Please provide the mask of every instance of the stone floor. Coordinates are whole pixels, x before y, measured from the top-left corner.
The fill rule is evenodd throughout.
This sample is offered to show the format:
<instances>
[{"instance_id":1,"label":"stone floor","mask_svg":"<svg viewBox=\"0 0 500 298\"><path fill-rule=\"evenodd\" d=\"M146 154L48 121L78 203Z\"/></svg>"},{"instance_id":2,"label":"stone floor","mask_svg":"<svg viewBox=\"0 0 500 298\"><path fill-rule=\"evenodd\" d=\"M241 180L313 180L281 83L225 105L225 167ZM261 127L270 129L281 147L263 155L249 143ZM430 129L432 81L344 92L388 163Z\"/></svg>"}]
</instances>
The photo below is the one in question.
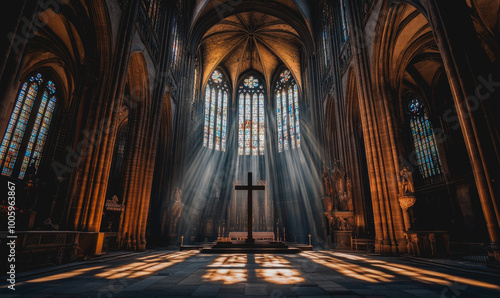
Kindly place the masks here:
<instances>
[{"instance_id":1,"label":"stone floor","mask_svg":"<svg viewBox=\"0 0 500 298\"><path fill-rule=\"evenodd\" d=\"M208 255L190 251L148 251L141 254L123 255L119 258L89 261L83 264L72 264L39 272L29 272L18 278L15 292L9 290L4 287L0 288L0 297L144 297L275 297L435 297L500 297L500 274L476 271L470 271L451 266L439 266L431 262L420 262L407 258L385 257L351 253L326 251L306 252L296 255L250 254L227 255Z\"/></svg>"}]
</instances>

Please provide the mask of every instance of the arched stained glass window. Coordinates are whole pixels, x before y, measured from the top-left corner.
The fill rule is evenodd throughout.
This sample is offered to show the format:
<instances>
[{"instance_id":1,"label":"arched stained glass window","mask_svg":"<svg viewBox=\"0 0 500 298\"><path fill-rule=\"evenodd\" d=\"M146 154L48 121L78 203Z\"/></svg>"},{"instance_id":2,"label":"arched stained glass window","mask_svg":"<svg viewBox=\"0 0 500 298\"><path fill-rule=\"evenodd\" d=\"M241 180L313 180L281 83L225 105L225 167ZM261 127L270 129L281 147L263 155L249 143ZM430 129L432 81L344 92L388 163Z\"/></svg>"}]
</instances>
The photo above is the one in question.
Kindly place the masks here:
<instances>
[{"instance_id":1,"label":"arched stained glass window","mask_svg":"<svg viewBox=\"0 0 500 298\"><path fill-rule=\"evenodd\" d=\"M279 79L276 84L275 92L277 120L278 142L278 151L281 152L291 149L300 148L301 144L300 125L300 119L298 87L290 71L285 69L280 75Z\"/></svg>"},{"instance_id":2,"label":"arched stained glass window","mask_svg":"<svg viewBox=\"0 0 500 298\"><path fill-rule=\"evenodd\" d=\"M434 131L423 103L416 95L412 94L408 98L408 105L407 110L410 119L409 124L417 159L419 170L423 178L427 178L441 174L441 163L436 142Z\"/></svg>"},{"instance_id":3,"label":"arched stained glass window","mask_svg":"<svg viewBox=\"0 0 500 298\"><path fill-rule=\"evenodd\" d=\"M264 155L265 137L265 112L264 105L265 101L264 92L265 92L264 87L260 80L254 76L247 76L240 85L238 91L239 112L238 113L239 128L238 149L239 155Z\"/></svg>"},{"instance_id":4,"label":"arched stained glass window","mask_svg":"<svg viewBox=\"0 0 500 298\"><path fill-rule=\"evenodd\" d=\"M227 137L227 130L228 92L229 94L228 84L224 76L219 70L215 70L210 78L205 91L205 111L204 134L203 146L212 149L225 152L226 151Z\"/></svg>"},{"instance_id":5,"label":"arched stained glass window","mask_svg":"<svg viewBox=\"0 0 500 298\"><path fill-rule=\"evenodd\" d=\"M56 87L52 80L45 81L42 75L39 73L32 76L24 82L18 95L14 109L12 113L0 147L0 166L2 171L2 175L10 176L17 175L19 179L23 179L29 167L33 167L35 174L38 169L52 118L56 102ZM36 114L31 112L36 110Z\"/></svg>"}]
</instances>

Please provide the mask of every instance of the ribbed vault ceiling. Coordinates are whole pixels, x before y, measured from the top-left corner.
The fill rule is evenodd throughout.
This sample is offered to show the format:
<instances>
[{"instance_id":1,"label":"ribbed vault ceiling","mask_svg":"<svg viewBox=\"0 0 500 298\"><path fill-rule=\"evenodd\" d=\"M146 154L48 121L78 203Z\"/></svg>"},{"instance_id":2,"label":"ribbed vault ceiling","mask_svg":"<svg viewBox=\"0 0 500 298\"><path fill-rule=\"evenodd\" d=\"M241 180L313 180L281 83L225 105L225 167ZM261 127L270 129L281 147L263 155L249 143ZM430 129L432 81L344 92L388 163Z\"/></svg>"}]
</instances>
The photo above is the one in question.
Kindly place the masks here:
<instances>
[{"instance_id":1,"label":"ribbed vault ceiling","mask_svg":"<svg viewBox=\"0 0 500 298\"><path fill-rule=\"evenodd\" d=\"M255 70L263 74L267 82L271 82L273 76L277 68L283 64L287 66L293 74L299 85L301 85L300 66L300 57L301 45L299 35L295 29L285 22L273 16L258 12L246 12L227 17L215 25L206 32L200 45L203 58L203 79L204 85L208 80L210 75L218 66L222 66L228 71L232 82L236 83L240 75L249 70Z\"/></svg>"}]
</instances>

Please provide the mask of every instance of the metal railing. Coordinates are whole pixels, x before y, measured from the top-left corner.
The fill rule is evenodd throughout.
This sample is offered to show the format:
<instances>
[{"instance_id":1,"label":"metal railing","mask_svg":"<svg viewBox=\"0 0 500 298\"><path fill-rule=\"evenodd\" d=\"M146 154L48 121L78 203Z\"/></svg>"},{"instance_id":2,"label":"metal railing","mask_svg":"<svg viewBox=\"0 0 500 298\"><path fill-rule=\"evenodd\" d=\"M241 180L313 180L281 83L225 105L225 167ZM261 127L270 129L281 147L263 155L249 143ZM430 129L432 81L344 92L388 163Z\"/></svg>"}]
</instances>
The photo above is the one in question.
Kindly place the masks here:
<instances>
[{"instance_id":1,"label":"metal railing","mask_svg":"<svg viewBox=\"0 0 500 298\"><path fill-rule=\"evenodd\" d=\"M450 242L450 253L452 258L457 258L463 260L475 262L486 263L489 258L488 256L487 245L483 243L454 242Z\"/></svg>"}]
</instances>

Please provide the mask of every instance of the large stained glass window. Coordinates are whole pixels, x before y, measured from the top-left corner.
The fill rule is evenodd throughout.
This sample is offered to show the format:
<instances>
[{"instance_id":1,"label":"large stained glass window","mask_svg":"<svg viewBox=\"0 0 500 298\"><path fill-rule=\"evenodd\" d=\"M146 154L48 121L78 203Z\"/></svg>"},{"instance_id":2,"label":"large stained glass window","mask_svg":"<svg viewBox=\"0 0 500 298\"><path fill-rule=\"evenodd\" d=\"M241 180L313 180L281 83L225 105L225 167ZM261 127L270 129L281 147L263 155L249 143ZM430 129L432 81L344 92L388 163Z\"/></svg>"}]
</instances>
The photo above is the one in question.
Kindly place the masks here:
<instances>
[{"instance_id":1,"label":"large stained glass window","mask_svg":"<svg viewBox=\"0 0 500 298\"><path fill-rule=\"evenodd\" d=\"M423 103L416 95L412 94L408 98L408 106L407 111L410 118L409 124L418 163L419 171L423 178L427 178L441 174L441 163L438 152L434 131Z\"/></svg>"},{"instance_id":2,"label":"large stained glass window","mask_svg":"<svg viewBox=\"0 0 500 298\"><path fill-rule=\"evenodd\" d=\"M219 70L215 70L210 78L205 91L205 110L204 133L203 146L218 151L226 152L227 140L228 100L229 89L227 81L224 76Z\"/></svg>"},{"instance_id":3,"label":"large stained glass window","mask_svg":"<svg viewBox=\"0 0 500 298\"><path fill-rule=\"evenodd\" d=\"M264 106L265 102L265 90L263 85L257 77L250 75L243 80L238 89L238 101L239 105L238 116L239 126L238 149L239 155L264 155L265 141L265 110Z\"/></svg>"},{"instance_id":4,"label":"large stained glass window","mask_svg":"<svg viewBox=\"0 0 500 298\"><path fill-rule=\"evenodd\" d=\"M291 149L300 148L301 144L300 125L299 96L298 87L290 71L285 69L280 75L275 88L276 112L277 120L278 142L278 151L281 152Z\"/></svg>"},{"instance_id":5,"label":"large stained glass window","mask_svg":"<svg viewBox=\"0 0 500 298\"><path fill-rule=\"evenodd\" d=\"M20 90L4 136L0 148L0 166L2 175L11 176L15 175L20 179L24 178L27 170L31 168L36 172L40 164L41 158L48 133L54 110L56 103L56 87L52 80L45 80L42 75L39 73L28 78L22 85Z\"/></svg>"}]
</instances>

